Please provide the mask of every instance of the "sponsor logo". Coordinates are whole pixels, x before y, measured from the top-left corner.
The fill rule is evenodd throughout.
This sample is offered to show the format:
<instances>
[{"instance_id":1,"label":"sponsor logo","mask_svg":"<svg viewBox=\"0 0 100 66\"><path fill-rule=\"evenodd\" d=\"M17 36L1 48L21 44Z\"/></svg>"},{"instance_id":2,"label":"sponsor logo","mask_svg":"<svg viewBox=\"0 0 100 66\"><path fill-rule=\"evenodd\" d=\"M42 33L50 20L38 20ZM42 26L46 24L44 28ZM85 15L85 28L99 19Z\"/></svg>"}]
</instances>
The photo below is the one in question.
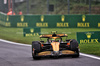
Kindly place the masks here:
<instances>
[{"instance_id":1,"label":"sponsor logo","mask_svg":"<svg viewBox=\"0 0 100 66\"><path fill-rule=\"evenodd\" d=\"M27 37L28 36L39 36L39 33L29 33L24 35Z\"/></svg>"},{"instance_id":2,"label":"sponsor logo","mask_svg":"<svg viewBox=\"0 0 100 66\"><path fill-rule=\"evenodd\" d=\"M7 14L7 19L5 20L9 21L9 16Z\"/></svg>"},{"instance_id":3,"label":"sponsor logo","mask_svg":"<svg viewBox=\"0 0 100 66\"><path fill-rule=\"evenodd\" d=\"M85 43L99 43L98 39L83 39L85 40L80 40L80 44Z\"/></svg>"},{"instance_id":4,"label":"sponsor logo","mask_svg":"<svg viewBox=\"0 0 100 66\"><path fill-rule=\"evenodd\" d=\"M30 29L30 32L33 33L34 31L34 29Z\"/></svg>"},{"instance_id":5,"label":"sponsor logo","mask_svg":"<svg viewBox=\"0 0 100 66\"><path fill-rule=\"evenodd\" d=\"M6 22L5 25L5 26L10 27L11 25L11 23L10 22Z\"/></svg>"},{"instance_id":6,"label":"sponsor logo","mask_svg":"<svg viewBox=\"0 0 100 66\"><path fill-rule=\"evenodd\" d=\"M61 17L62 22L66 21L65 20L65 16L63 14Z\"/></svg>"},{"instance_id":7,"label":"sponsor logo","mask_svg":"<svg viewBox=\"0 0 100 66\"><path fill-rule=\"evenodd\" d=\"M38 22L36 23L36 27L48 27L48 23L47 22L44 22L44 16L42 14L40 18L41 19L41 22ZM42 22L42 23L41 23Z\"/></svg>"},{"instance_id":8,"label":"sponsor logo","mask_svg":"<svg viewBox=\"0 0 100 66\"><path fill-rule=\"evenodd\" d=\"M44 20L44 16L42 14L41 18L41 22L45 21Z\"/></svg>"},{"instance_id":9,"label":"sponsor logo","mask_svg":"<svg viewBox=\"0 0 100 66\"><path fill-rule=\"evenodd\" d=\"M10 27L11 25L11 23L9 22L9 18L8 14L6 19L7 23L6 21L5 26Z\"/></svg>"},{"instance_id":10,"label":"sponsor logo","mask_svg":"<svg viewBox=\"0 0 100 66\"><path fill-rule=\"evenodd\" d=\"M80 44L91 43L99 43L99 39L97 38L92 37L95 36L94 32L88 32L84 34L86 35L86 37L84 36L79 40L80 42Z\"/></svg>"},{"instance_id":11,"label":"sponsor logo","mask_svg":"<svg viewBox=\"0 0 100 66\"><path fill-rule=\"evenodd\" d=\"M21 18L21 22L19 22L17 23L17 27L28 27L28 23L26 22L24 22L24 16L22 14Z\"/></svg>"},{"instance_id":12,"label":"sponsor logo","mask_svg":"<svg viewBox=\"0 0 100 66\"><path fill-rule=\"evenodd\" d=\"M92 33L86 33L86 35L88 39L91 38Z\"/></svg>"},{"instance_id":13,"label":"sponsor logo","mask_svg":"<svg viewBox=\"0 0 100 66\"><path fill-rule=\"evenodd\" d=\"M56 24L57 25L57 27L69 27L69 23L68 22L65 22L65 16L63 15L61 16L61 20L62 22L59 22ZM63 23L62 23L63 22Z\"/></svg>"},{"instance_id":14,"label":"sponsor logo","mask_svg":"<svg viewBox=\"0 0 100 66\"><path fill-rule=\"evenodd\" d=\"M28 23L17 23L17 27L28 27Z\"/></svg>"},{"instance_id":15,"label":"sponsor logo","mask_svg":"<svg viewBox=\"0 0 100 66\"><path fill-rule=\"evenodd\" d=\"M90 27L90 23L89 22L85 22L86 20L86 16L84 14L82 17L82 21L84 22L79 22L77 23L77 27Z\"/></svg>"},{"instance_id":16,"label":"sponsor logo","mask_svg":"<svg viewBox=\"0 0 100 66\"><path fill-rule=\"evenodd\" d=\"M98 23L98 27L100 27L100 23Z\"/></svg>"},{"instance_id":17,"label":"sponsor logo","mask_svg":"<svg viewBox=\"0 0 100 66\"><path fill-rule=\"evenodd\" d=\"M82 17L82 21L85 22L85 20L86 16L84 14Z\"/></svg>"},{"instance_id":18,"label":"sponsor logo","mask_svg":"<svg viewBox=\"0 0 100 66\"><path fill-rule=\"evenodd\" d=\"M24 16L22 14L21 18L21 22L25 21L24 20Z\"/></svg>"}]
</instances>

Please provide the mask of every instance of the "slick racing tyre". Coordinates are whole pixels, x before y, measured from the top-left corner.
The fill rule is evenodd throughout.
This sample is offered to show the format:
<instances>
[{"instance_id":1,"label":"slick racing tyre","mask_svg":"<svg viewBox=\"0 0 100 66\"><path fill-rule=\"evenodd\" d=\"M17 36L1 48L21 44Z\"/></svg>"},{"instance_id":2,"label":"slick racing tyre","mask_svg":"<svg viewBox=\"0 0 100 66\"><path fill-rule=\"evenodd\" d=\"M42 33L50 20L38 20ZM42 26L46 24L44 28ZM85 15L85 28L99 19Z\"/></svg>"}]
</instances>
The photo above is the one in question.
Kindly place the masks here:
<instances>
[{"instance_id":1,"label":"slick racing tyre","mask_svg":"<svg viewBox=\"0 0 100 66\"><path fill-rule=\"evenodd\" d=\"M79 56L79 49L77 47L76 54L71 57L73 58L78 58Z\"/></svg>"},{"instance_id":2,"label":"slick racing tyre","mask_svg":"<svg viewBox=\"0 0 100 66\"><path fill-rule=\"evenodd\" d=\"M70 43L70 48L72 51L76 51L78 47L78 43L74 38Z\"/></svg>"},{"instance_id":3,"label":"slick racing tyre","mask_svg":"<svg viewBox=\"0 0 100 66\"><path fill-rule=\"evenodd\" d=\"M33 59L38 60L36 59L40 59L40 57L36 56L38 52L39 53L41 51L42 51L40 42L36 41L33 41L32 44L32 55Z\"/></svg>"},{"instance_id":4,"label":"slick racing tyre","mask_svg":"<svg viewBox=\"0 0 100 66\"><path fill-rule=\"evenodd\" d=\"M79 57L79 52L78 43L74 38L70 43L70 48L71 50L76 52L76 54L71 57Z\"/></svg>"}]
</instances>

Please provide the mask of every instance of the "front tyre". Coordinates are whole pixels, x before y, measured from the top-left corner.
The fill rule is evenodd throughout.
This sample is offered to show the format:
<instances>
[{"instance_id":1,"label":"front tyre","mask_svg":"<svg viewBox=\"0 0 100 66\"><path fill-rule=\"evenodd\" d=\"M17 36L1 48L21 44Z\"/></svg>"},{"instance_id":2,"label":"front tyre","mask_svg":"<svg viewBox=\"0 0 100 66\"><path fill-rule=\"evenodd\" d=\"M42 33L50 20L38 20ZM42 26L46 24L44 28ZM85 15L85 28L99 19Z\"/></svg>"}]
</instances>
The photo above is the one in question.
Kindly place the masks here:
<instances>
[{"instance_id":1,"label":"front tyre","mask_svg":"<svg viewBox=\"0 0 100 66\"><path fill-rule=\"evenodd\" d=\"M76 54L71 57L73 58L78 58L79 56L79 49L77 47Z\"/></svg>"},{"instance_id":2,"label":"front tyre","mask_svg":"<svg viewBox=\"0 0 100 66\"><path fill-rule=\"evenodd\" d=\"M70 43L70 49L76 53L76 54L72 56L74 58L79 57L79 52L78 43L74 38Z\"/></svg>"},{"instance_id":3,"label":"front tyre","mask_svg":"<svg viewBox=\"0 0 100 66\"><path fill-rule=\"evenodd\" d=\"M42 57L37 56L37 54L41 51L42 51L40 42L36 41L33 41L32 44L32 56L34 60L37 60L41 58Z\"/></svg>"}]
</instances>

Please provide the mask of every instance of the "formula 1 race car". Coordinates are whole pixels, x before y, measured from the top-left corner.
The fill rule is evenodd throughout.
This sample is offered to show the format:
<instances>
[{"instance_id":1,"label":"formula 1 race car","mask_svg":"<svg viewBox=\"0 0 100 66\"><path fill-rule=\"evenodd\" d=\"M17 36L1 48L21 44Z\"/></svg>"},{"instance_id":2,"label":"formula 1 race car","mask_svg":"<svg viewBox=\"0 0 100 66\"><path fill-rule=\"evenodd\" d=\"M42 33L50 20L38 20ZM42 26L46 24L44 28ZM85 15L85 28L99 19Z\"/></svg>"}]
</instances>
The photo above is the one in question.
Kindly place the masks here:
<instances>
[{"instance_id":1,"label":"formula 1 race car","mask_svg":"<svg viewBox=\"0 0 100 66\"><path fill-rule=\"evenodd\" d=\"M67 39L64 41L61 39L64 37L68 37L67 34L56 34L55 32L52 34L48 34L40 35L40 39L43 38L47 38L47 42L45 44L44 41L33 41L32 44L32 55L33 59L36 59L34 60L39 59L42 57L47 56L57 57L61 56L65 55L63 56L70 55L73 57L79 57L79 51L78 42L74 39Z\"/></svg>"}]
</instances>

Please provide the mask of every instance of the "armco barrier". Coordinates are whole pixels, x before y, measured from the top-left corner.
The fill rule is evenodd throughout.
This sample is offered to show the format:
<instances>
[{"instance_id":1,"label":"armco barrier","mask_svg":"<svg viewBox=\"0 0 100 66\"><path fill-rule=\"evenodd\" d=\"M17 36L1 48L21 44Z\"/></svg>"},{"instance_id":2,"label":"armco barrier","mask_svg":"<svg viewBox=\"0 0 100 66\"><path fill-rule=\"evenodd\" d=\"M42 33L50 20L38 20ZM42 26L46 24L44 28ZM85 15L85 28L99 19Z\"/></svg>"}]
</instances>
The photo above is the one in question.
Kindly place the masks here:
<instances>
[{"instance_id":1,"label":"armco barrier","mask_svg":"<svg viewBox=\"0 0 100 66\"><path fill-rule=\"evenodd\" d=\"M5 15L0 13L0 24L8 27L34 27L32 28L36 27L49 28L100 28L100 15L23 15L19 16L21 15L9 16Z\"/></svg>"}]
</instances>

